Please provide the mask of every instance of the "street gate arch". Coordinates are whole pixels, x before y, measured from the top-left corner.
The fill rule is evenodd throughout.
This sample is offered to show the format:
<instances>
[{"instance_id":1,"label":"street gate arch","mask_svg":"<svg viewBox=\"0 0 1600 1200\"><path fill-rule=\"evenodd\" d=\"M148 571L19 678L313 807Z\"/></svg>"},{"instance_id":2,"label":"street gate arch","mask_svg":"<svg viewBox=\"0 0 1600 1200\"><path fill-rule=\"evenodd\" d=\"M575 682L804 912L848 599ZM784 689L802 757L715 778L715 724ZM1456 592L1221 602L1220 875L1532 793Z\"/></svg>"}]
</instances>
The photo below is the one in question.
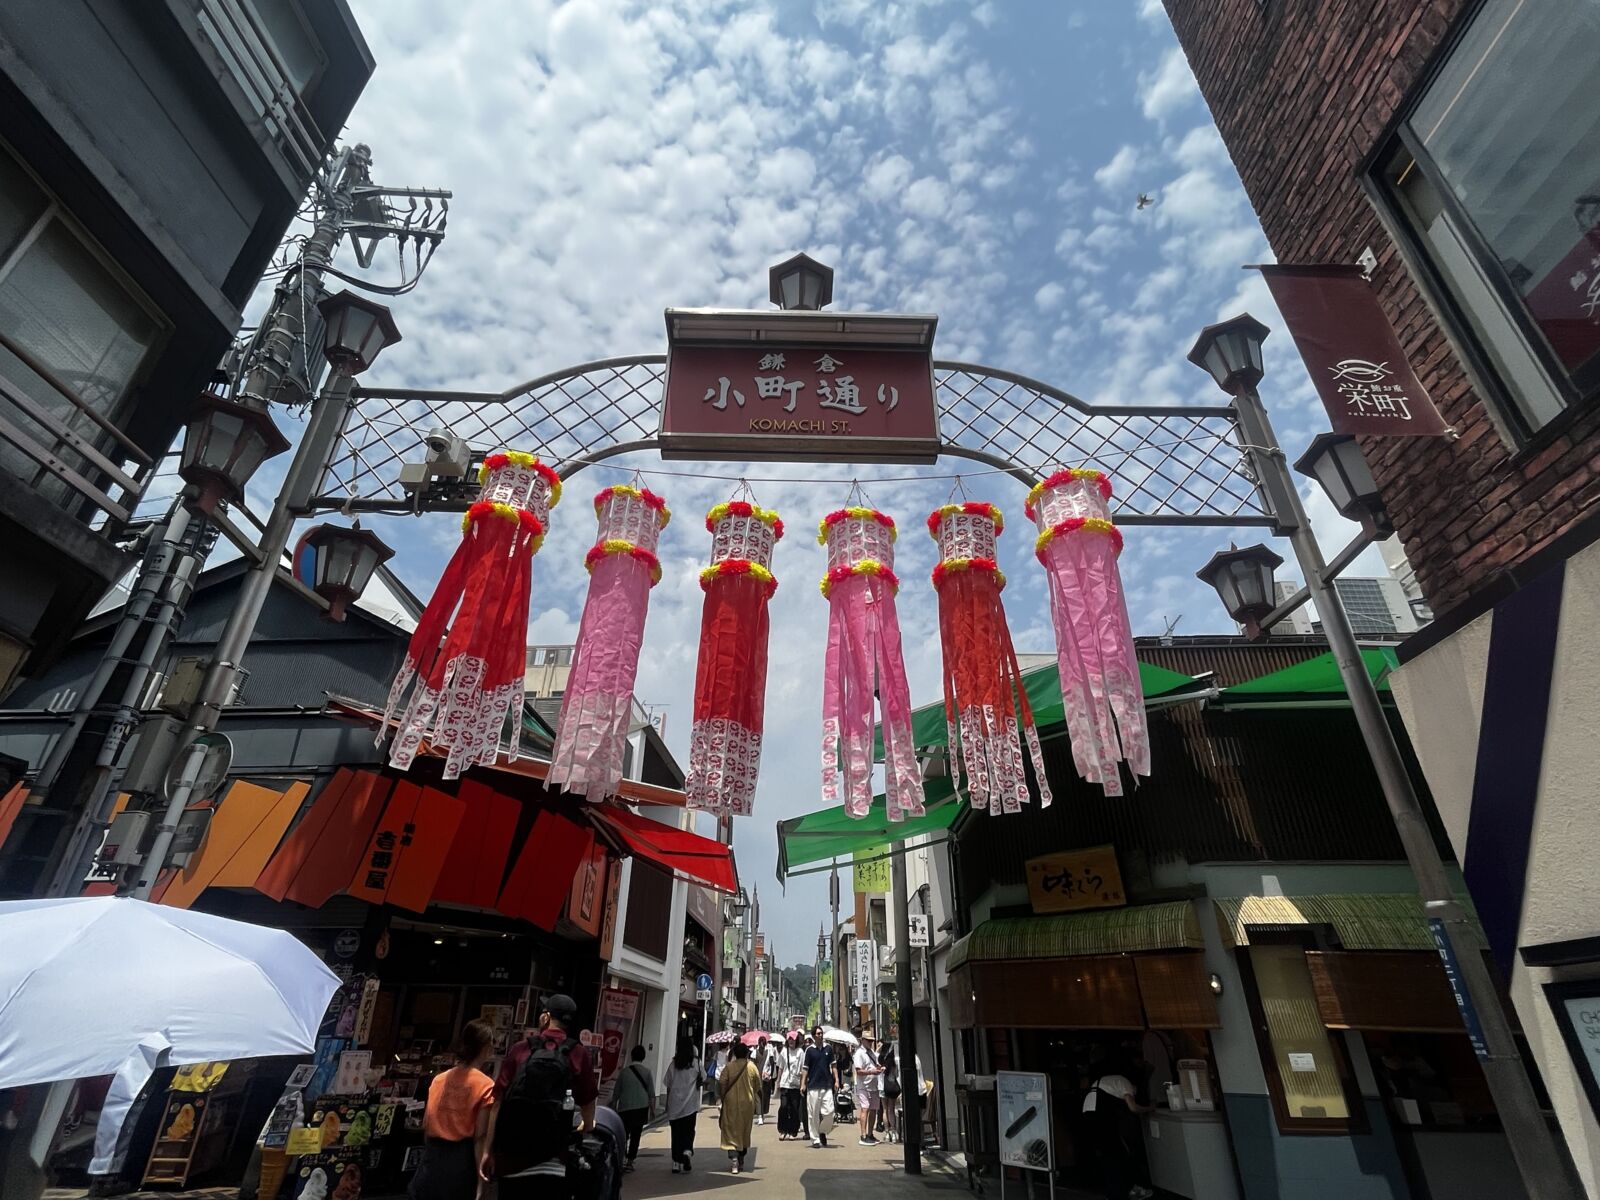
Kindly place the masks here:
<instances>
[{"instance_id":1,"label":"street gate arch","mask_svg":"<svg viewBox=\"0 0 1600 1200\"><path fill-rule=\"evenodd\" d=\"M1273 526L1272 518L1250 467L1234 406L1093 405L1037 379L995 367L936 359L933 366L941 455L965 458L1007 473L1030 487L1054 465L1095 465L1117 480L1115 520L1122 525L1207 526ZM567 367L497 393L356 386L312 504L315 509L399 513L465 509L477 490L472 480L434 483L424 494L409 494L400 484L400 466L426 457L425 434L435 427L449 428L481 454L503 446L535 448L566 479L585 467L622 454L658 448L667 359L662 353L603 359Z\"/></svg>"}]
</instances>

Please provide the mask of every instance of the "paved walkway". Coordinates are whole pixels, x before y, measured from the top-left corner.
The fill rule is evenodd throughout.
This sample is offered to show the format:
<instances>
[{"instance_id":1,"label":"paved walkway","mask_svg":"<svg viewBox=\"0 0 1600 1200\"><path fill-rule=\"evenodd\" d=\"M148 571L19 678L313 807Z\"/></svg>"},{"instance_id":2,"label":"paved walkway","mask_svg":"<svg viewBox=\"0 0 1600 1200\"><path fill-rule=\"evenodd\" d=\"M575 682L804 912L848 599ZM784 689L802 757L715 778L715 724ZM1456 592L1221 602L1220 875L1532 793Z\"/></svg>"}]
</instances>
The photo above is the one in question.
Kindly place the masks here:
<instances>
[{"instance_id":1,"label":"paved walkway","mask_svg":"<svg viewBox=\"0 0 1600 1200\"><path fill-rule=\"evenodd\" d=\"M693 1171L677 1176L671 1173L669 1130L665 1124L644 1133L635 1171L624 1177L623 1200L652 1200L657 1197L717 1196L719 1200L854 1200L869 1194L877 1200L932 1200L940 1192L955 1200L967 1194L964 1174L925 1160L921 1177L907 1176L903 1169L903 1147L896 1145L858 1146L855 1126L838 1126L832 1131L828 1148L812 1148L807 1141L780 1142L774 1121L755 1128L745 1173L731 1174L727 1153L720 1149L717 1109L703 1109L697 1122Z\"/></svg>"}]
</instances>

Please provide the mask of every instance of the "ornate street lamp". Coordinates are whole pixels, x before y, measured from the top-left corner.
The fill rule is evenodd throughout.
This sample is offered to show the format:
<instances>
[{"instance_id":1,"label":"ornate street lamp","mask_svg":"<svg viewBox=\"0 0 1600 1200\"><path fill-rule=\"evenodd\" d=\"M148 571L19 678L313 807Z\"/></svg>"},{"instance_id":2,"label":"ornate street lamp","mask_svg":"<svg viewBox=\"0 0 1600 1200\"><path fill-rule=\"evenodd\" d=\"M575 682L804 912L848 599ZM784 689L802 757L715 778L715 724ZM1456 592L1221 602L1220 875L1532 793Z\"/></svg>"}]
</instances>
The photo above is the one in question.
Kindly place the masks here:
<instances>
[{"instance_id":1,"label":"ornate street lamp","mask_svg":"<svg viewBox=\"0 0 1600 1200\"><path fill-rule=\"evenodd\" d=\"M325 618L342 623L348 605L362 594L376 568L393 556L394 551L373 533L357 526L350 528L328 524L320 524L310 529L300 538L293 555L294 575L330 603Z\"/></svg>"},{"instance_id":2,"label":"ornate street lamp","mask_svg":"<svg viewBox=\"0 0 1600 1200\"><path fill-rule=\"evenodd\" d=\"M286 451L290 445L266 412L209 391L199 397L199 408L186 427L178 474L199 491L188 503L196 510L210 516L220 502L241 500L247 482L266 459Z\"/></svg>"},{"instance_id":3,"label":"ornate street lamp","mask_svg":"<svg viewBox=\"0 0 1600 1200\"><path fill-rule=\"evenodd\" d=\"M1386 537L1394 531L1372 472L1353 435L1322 433L1313 439L1308 449L1294 465L1295 470L1316 480L1337 511L1348 519L1358 521L1367 532L1377 538Z\"/></svg>"},{"instance_id":4,"label":"ornate street lamp","mask_svg":"<svg viewBox=\"0 0 1600 1200\"><path fill-rule=\"evenodd\" d=\"M325 321L324 355L335 370L351 376L357 375L369 368L384 348L399 341L401 336L387 307L346 289L320 300L317 306Z\"/></svg>"},{"instance_id":5,"label":"ornate street lamp","mask_svg":"<svg viewBox=\"0 0 1600 1200\"><path fill-rule=\"evenodd\" d=\"M1249 629L1275 607L1274 569L1284 561L1266 545L1259 543L1245 548L1230 547L1229 551L1219 552L1195 575L1215 589L1230 617Z\"/></svg>"},{"instance_id":6,"label":"ornate street lamp","mask_svg":"<svg viewBox=\"0 0 1600 1200\"><path fill-rule=\"evenodd\" d=\"M785 310L817 311L832 303L833 269L801 253L769 269L769 289L771 302Z\"/></svg>"},{"instance_id":7,"label":"ornate street lamp","mask_svg":"<svg viewBox=\"0 0 1600 1200\"><path fill-rule=\"evenodd\" d=\"M1188 356L1189 360L1207 371L1224 392L1237 396L1241 391L1254 388L1264 375L1262 344L1270 329L1245 313L1225 321L1205 327L1200 333Z\"/></svg>"}]
</instances>

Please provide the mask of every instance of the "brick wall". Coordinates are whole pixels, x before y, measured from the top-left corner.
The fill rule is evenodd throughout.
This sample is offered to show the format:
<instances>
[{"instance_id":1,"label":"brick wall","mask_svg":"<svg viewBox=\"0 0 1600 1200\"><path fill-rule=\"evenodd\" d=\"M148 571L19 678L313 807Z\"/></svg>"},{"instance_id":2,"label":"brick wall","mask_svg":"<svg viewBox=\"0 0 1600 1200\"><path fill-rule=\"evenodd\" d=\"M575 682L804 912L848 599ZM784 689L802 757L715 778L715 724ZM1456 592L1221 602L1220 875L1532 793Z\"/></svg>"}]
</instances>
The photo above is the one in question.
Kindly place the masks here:
<instances>
[{"instance_id":1,"label":"brick wall","mask_svg":"<svg viewBox=\"0 0 1600 1200\"><path fill-rule=\"evenodd\" d=\"M1547 444L1519 456L1503 441L1368 199L1357 173L1460 13L1470 10L1472 0L1302 0L1254 0L1163 0L1176 32L1278 260L1288 262L1353 262L1369 244L1379 258L1374 284L1414 368L1459 439L1362 439L1363 447L1428 602L1441 615L1577 522L1600 498L1600 407L1583 414Z\"/></svg>"}]
</instances>

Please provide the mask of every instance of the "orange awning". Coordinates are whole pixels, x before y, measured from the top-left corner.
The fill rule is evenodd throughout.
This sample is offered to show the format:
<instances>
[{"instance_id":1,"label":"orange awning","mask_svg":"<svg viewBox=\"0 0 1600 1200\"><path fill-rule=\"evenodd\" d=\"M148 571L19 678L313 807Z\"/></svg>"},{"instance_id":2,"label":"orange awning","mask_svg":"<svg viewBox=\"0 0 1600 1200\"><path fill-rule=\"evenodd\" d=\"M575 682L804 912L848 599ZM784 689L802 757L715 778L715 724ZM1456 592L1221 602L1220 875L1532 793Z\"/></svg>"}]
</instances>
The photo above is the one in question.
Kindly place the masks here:
<instances>
[{"instance_id":1,"label":"orange awning","mask_svg":"<svg viewBox=\"0 0 1600 1200\"><path fill-rule=\"evenodd\" d=\"M496 904L498 910L508 916L522 918L547 931L553 931L569 892L575 872L589 851L594 836L590 829L555 810L546 808L539 811L512 872Z\"/></svg>"},{"instance_id":2,"label":"orange awning","mask_svg":"<svg viewBox=\"0 0 1600 1200\"><path fill-rule=\"evenodd\" d=\"M316 909L347 888L385 808L393 782L372 772L341 768L324 788L315 803L280 847L255 882L255 889L279 901L288 899Z\"/></svg>"},{"instance_id":3,"label":"orange awning","mask_svg":"<svg viewBox=\"0 0 1600 1200\"><path fill-rule=\"evenodd\" d=\"M193 855L185 868L177 872L162 892L160 903L187 909L207 886L251 887L270 860L309 790L309 785L298 781L283 792L241 781L233 782L216 808L199 851Z\"/></svg>"},{"instance_id":4,"label":"orange awning","mask_svg":"<svg viewBox=\"0 0 1600 1200\"><path fill-rule=\"evenodd\" d=\"M617 805L594 805L585 811L597 827L609 833L617 843L620 852L639 856L667 870L724 892L736 893L738 885L731 847L717 841L645 818Z\"/></svg>"}]
</instances>

